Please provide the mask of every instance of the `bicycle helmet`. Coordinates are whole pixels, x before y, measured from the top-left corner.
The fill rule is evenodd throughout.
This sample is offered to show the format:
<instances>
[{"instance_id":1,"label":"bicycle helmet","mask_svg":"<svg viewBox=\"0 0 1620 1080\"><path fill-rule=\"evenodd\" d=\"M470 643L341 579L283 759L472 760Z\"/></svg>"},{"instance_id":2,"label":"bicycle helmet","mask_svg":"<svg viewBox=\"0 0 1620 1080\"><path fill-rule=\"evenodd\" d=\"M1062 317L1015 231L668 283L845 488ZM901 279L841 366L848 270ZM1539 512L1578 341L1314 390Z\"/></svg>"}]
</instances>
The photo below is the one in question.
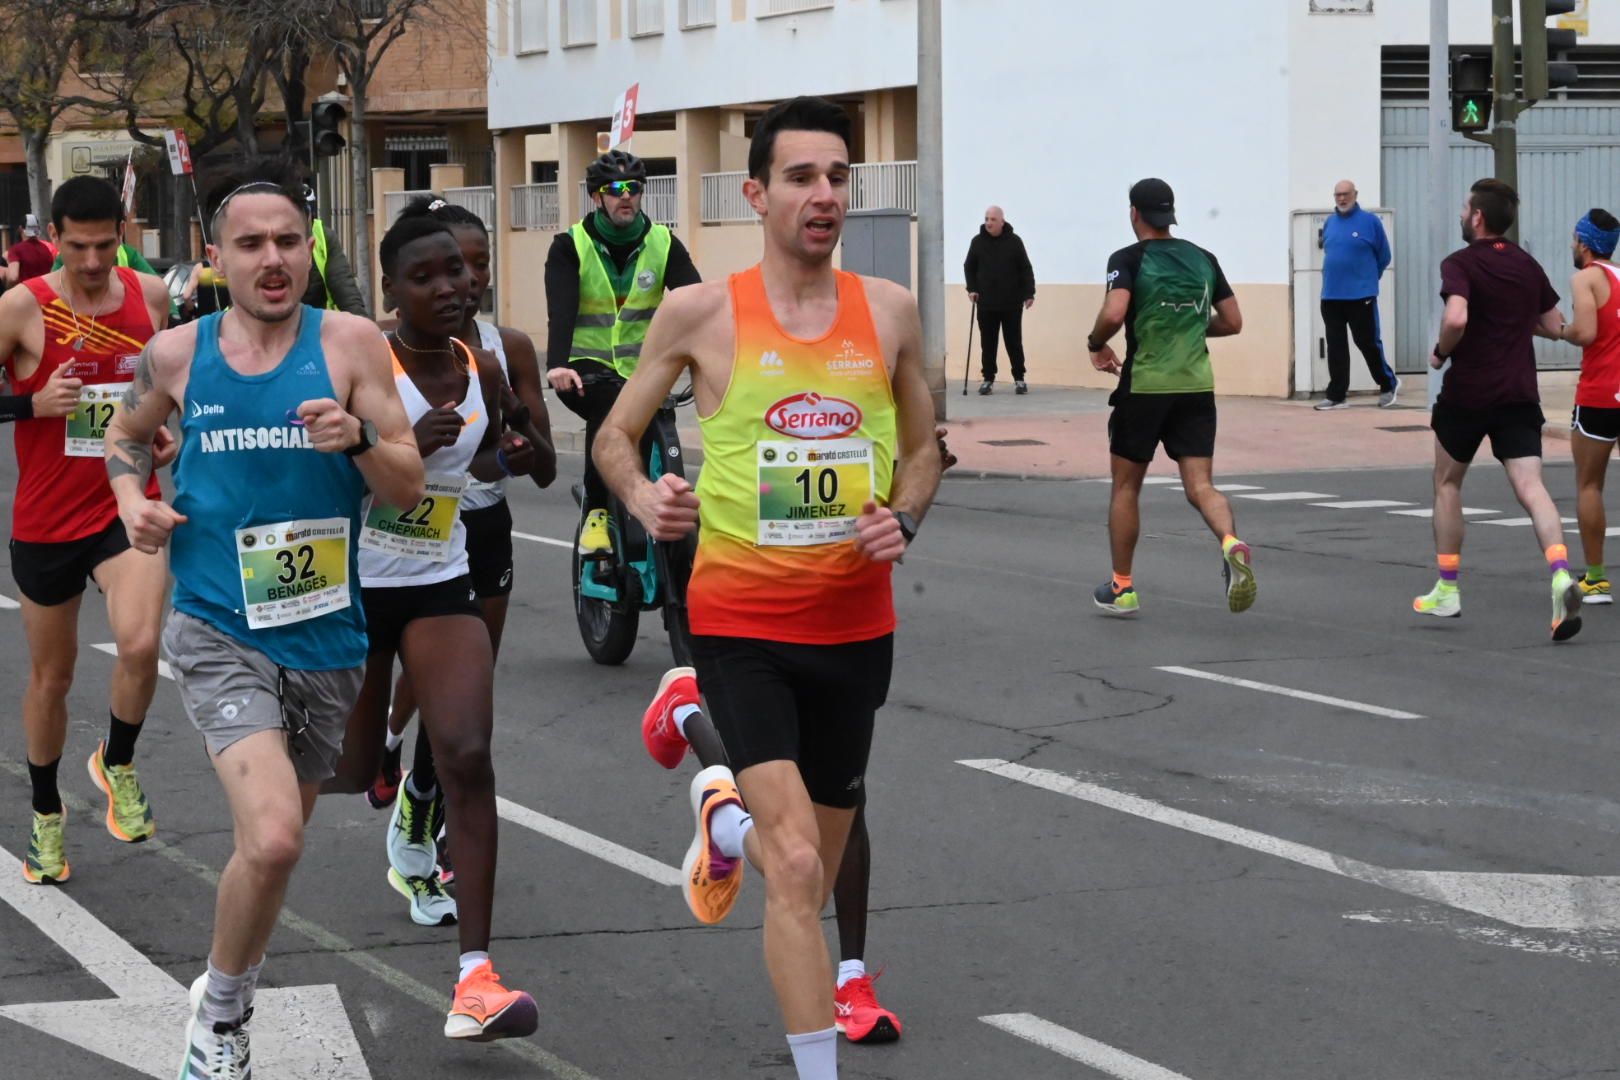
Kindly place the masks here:
<instances>
[{"instance_id":1,"label":"bicycle helmet","mask_svg":"<svg viewBox=\"0 0 1620 1080\"><path fill-rule=\"evenodd\" d=\"M585 177L588 190L593 193L605 185L613 182L630 180L645 181L647 177L646 165L641 159L626 151L612 150L593 161L587 168Z\"/></svg>"}]
</instances>

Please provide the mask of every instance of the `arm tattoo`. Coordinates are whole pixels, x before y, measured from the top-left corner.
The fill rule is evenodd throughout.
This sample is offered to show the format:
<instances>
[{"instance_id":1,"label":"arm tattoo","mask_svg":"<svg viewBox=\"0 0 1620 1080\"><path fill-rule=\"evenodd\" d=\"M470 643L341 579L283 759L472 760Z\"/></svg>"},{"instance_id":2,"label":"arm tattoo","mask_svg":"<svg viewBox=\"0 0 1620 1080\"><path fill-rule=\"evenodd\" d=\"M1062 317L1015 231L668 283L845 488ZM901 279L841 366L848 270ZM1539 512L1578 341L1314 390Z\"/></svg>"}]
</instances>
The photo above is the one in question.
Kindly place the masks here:
<instances>
[{"instance_id":1,"label":"arm tattoo","mask_svg":"<svg viewBox=\"0 0 1620 1080\"><path fill-rule=\"evenodd\" d=\"M144 398L144 394L154 388L152 373L152 356L154 352L154 343L150 339L143 348L138 358L136 371L132 381L123 399L123 405L126 410L133 411L139 408Z\"/></svg>"},{"instance_id":2,"label":"arm tattoo","mask_svg":"<svg viewBox=\"0 0 1620 1080\"><path fill-rule=\"evenodd\" d=\"M124 475L134 476L144 483L152 471L153 457L152 450L149 445L134 439L126 438L117 440L116 451L109 451L106 461L109 478L114 479ZM128 458L118 456L120 452Z\"/></svg>"}]
</instances>

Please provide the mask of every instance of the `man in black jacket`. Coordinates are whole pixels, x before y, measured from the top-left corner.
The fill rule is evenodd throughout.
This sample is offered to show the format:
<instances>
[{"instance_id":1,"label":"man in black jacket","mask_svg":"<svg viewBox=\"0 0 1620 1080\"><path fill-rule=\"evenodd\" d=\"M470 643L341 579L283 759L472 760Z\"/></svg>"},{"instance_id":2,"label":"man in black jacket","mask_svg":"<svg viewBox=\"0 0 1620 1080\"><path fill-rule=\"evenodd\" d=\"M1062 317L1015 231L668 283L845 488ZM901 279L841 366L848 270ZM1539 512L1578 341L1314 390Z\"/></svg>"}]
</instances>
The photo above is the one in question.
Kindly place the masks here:
<instances>
[{"instance_id":1,"label":"man in black jacket","mask_svg":"<svg viewBox=\"0 0 1620 1080\"><path fill-rule=\"evenodd\" d=\"M970 298L977 306L978 323L982 341L982 382L978 392L983 396L992 393L997 370L996 359L998 330L1004 338L1017 394L1027 393L1021 323L1023 310L1033 306L1036 289L1033 269L1022 241L1007 222L1000 206L989 206L980 233L972 240L964 265L966 287Z\"/></svg>"}]
</instances>

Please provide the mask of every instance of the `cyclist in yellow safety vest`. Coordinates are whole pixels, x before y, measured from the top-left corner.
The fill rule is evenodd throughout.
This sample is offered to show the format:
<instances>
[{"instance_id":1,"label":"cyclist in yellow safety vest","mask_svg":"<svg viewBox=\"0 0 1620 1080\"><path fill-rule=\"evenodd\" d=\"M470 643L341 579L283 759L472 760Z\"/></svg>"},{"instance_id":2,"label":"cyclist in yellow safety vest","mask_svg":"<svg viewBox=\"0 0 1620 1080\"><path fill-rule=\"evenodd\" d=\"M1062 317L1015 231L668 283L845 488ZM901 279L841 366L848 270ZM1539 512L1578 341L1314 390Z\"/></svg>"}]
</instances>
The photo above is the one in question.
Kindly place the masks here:
<instances>
[{"instance_id":1,"label":"cyclist in yellow safety vest","mask_svg":"<svg viewBox=\"0 0 1620 1080\"><path fill-rule=\"evenodd\" d=\"M548 316L547 380L564 406L586 421L585 522L578 549L584 555L611 551L607 490L590 459L590 449L624 382L634 372L648 325L666 290L701 281L688 252L667 226L652 222L641 208L647 177L645 162L624 150L613 150L594 161L587 169L586 180L595 210L555 239L546 261L545 282Z\"/></svg>"}]
</instances>

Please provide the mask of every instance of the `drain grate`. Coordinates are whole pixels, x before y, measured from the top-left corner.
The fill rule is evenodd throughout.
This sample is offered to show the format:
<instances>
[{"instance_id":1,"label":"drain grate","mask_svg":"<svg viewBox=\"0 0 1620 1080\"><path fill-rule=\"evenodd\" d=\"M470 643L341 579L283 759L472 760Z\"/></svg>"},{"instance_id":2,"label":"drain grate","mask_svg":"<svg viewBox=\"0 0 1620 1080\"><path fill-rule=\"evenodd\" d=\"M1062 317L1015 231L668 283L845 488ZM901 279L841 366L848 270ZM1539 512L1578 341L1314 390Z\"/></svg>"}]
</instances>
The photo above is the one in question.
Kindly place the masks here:
<instances>
[{"instance_id":1,"label":"drain grate","mask_svg":"<svg viewBox=\"0 0 1620 1080\"><path fill-rule=\"evenodd\" d=\"M1001 447L1030 446L1037 446L1048 445L1044 441L1035 439L1005 439L1001 440L983 440L981 445L987 445Z\"/></svg>"},{"instance_id":2,"label":"drain grate","mask_svg":"<svg viewBox=\"0 0 1620 1080\"><path fill-rule=\"evenodd\" d=\"M1379 427L1378 430L1389 432L1400 433L1425 432L1432 429L1427 425L1419 425L1406 425L1384 426Z\"/></svg>"}]
</instances>

